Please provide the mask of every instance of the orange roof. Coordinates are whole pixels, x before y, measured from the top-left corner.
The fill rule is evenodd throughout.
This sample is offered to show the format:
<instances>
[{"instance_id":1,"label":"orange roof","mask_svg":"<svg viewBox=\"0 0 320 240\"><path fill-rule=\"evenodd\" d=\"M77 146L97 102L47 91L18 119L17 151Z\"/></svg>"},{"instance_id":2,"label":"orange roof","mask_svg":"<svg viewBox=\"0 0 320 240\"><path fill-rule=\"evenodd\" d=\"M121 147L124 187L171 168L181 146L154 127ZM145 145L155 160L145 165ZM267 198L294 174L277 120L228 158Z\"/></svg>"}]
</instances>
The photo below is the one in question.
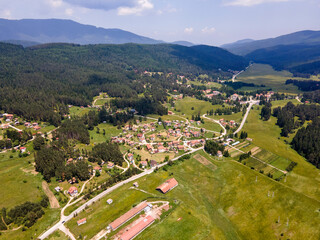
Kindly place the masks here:
<instances>
[{"instance_id":1,"label":"orange roof","mask_svg":"<svg viewBox=\"0 0 320 240\"><path fill-rule=\"evenodd\" d=\"M165 182L156 188L160 190L164 193L165 193L169 191L178 185L178 183L174 178L170 178L172 179L169 179Z\"/></svg>"},{"instance_id":2,"label":"orange roof","mask_svg":"<svg viewBox=\"0 0 320 240\"><path fill-rule=\"evenodd\" d=\"M147 202L145 201L136 206L121 216L117 219L113 221L110 225L113 230L117 229L119 227L138 214L144 209L148 206Z\"/></svg>"},{"instance_id":3,"label":"orange roof","mask_svg":"<svg viewBox=\"0 0 320 240\"><path fill-rule=\"evenodd\" d=\"M84 218L78 221L77 222L78 225L82 223L86 222L86 218Z\"/></svg>"},{"instance_id":4,"label":"orange roof","mask_svg":"<svg viewBox=\"0 0 320 240\"><path fill-rule=\"evenodd\" d=\"M139 222L127 231L120 236L120 240L130 240L132 239L147 227L155 221L155 219L151 216L150 215L144 218Z\"/></svg>"},{"instance_id":5,"label":"orange roof","mask_svg":"<svg viewBox=\"0 0 320 240\"><path fill-rule=\"evenodd\" d=\"M69 188L68 193L72 193L78 190L77 189L75 186L73 186Z\"/></svg>"}]
</instances>

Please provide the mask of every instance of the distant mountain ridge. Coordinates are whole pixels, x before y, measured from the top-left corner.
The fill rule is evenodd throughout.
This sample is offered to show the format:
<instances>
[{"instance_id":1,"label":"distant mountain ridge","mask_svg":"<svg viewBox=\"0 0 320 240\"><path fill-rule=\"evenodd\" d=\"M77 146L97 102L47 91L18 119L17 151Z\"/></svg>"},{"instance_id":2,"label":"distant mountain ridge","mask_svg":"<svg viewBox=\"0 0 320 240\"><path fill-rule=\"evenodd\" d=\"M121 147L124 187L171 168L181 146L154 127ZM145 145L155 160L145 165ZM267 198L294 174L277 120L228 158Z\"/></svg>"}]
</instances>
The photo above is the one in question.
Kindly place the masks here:
<instances>
[{"instance_id":1,"label":"distant mountain ridge","mask_svg":"<svg viewBox=\"0 0 320 240\"><path fill-rule=\"evenodd\" d=\"M309 45L320 44L320 31L304 30L306 31L301 31L277 37L260 40L250 41L241 42L241 40L234 43L222 45L222 47L235 54L240 55L245 55L259 49L272 47L280 45L291 45L302 44Z\"/></svg>"},{"instance_id":2,"label":"distant mountain ridge","mask_svg":"<svg viewBox=\"0 0 320 240\"><path fill-rule=\"evenodd\" d=\"M42 43L52 43L57 42L83 44L119 44L128 43L151 44L163 43L163 41L156 40L119 29L110 29L100 28L90 25L81 24L71 20L53 19L30 19L14 20L0 19L0 41L12 42L13 43L18 43L18 41L22 41L22 45L29 42Z\"/></svg>"}]
</instances>

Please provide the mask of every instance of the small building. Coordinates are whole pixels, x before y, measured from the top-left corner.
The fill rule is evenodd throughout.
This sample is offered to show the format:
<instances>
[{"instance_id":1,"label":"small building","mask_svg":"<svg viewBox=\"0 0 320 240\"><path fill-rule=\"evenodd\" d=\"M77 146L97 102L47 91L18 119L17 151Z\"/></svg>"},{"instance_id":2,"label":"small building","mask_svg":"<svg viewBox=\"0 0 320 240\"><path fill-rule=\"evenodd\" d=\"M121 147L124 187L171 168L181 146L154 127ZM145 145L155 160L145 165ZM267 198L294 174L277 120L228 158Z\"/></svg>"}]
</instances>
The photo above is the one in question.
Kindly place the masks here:
<instances>
[{"instance_id":1,"label":"small building","mask_svg":"<svg viewBox=\"0 0 320 240\"><path fill-rule=\"evenodd\" d=\"M77 222L78 227L79 226L85 224L86 222L86 218L84 218L82 219L78 221Z\"/></svg>"},{"instance_id":2,"label":"small building","mask_svg":"<svg viewBox=\"0 0 320 240\"><path fill-rule=\"evenodd\" d=\"M156 188L158 190L165 194L166 193L171 190L177 186L178 186L178 182L174 179L176 178L172 178L170 179L169 179L162 184Z\"/></svg>"},{"instance_id":3,"label":"small building","mask_svg":"<svg viewBox=\"0 0 320 240\"><path fill-rule=\"evenodd\" d=\"M54 188L56 192L60 192L61 190L62 189L58 186Z\"/></svg>"},{"instance_id":4,"label":"small building","mask_svg":"<svg viewBox=\"0 0 320 240\"><path fill-rule=\"evenodd\" d=\"M20 147L20 149L21 153L27 152L26 151L26 147Z\"/></svg>"},{"instance_id":5,"label":"small building","mask_svg":"<svg viewBox=\"0 0 320 240\"><path fill-rule=\"evenodd\" d=\"M107 168L112 169L114 167L114 163L112 162L108 162L107 167Z\"/></svg>"},{"instance_id":6,"label":"small building","mask_svg":"<svg viewBox=\"0 0 320 240\"><path fill-rule=\"evenodd\" d=\"M102 170L101 166L97 165L99 166L95 166L94 169L96 171L97 171L101 172Z\"/></svg>"},{"instance_id":7,"label":"small building","mask_svg":"<svg viewBox=\"0 0 320 240\"><path fill-rule=\"evenodd\" d=\"M217 151L217 155L219 158L223 156L222 152L221 151Z\"/></svg>"},{"instance_id":8,"label":"small building","mask_svg":"<svg viewBox=\"0 0 320 240\"><path fill-rule=\"evenodd\" d=\"M128 154L128 158L131 162L133 159L133 154L131 153Z\"/></svg>"},{"instance_id":9,"label":"small building","mask_svg":"<svg viewBox=\"0 0 320 240\"><path fill-rule=\"evenodd\" d=\"M113 203L113 200L112 199L108 199L107 202L109 205Z\"/></svg>"},{"instance_id":10,"label":"small building","mask_svg":"<svg viewBox=\"0 0 320 240\"><path fill-rule=\"evenodd\" d=\"M150 166L152 167L156 167L158 164L158 162L154 160L150 160Z\"/></svg>"},{"instance_id":11,"label":"small building","mask_svg":"<svg viewBox=\"0 0 320 240\"><path fill-rule=\"evenodd\" d=\"M134 182L133 185L134 187L138 188L139 186L138 182Z\"/></svg>"},{"instance_id":12,"label":"small building","mask_svg":"<svg viewBox=\"0 0 320 240\"><path fill-rule=\"evenodd\" d=\"M69 195L73 197L74 196L78 193L78 191L76 187L74 186L73 186L69 188L68 193Z\"/></svg>"},{"instance_id":13,"label":"small building","mask_svg":"<svg viewBox=\"0 0 320 240\"><path fill-rule=\"evenodd\" d=\"M147 167L148 166L148 162L146 161L142 161L140 162L143 167Z\"/></svg>"}]
</instances>

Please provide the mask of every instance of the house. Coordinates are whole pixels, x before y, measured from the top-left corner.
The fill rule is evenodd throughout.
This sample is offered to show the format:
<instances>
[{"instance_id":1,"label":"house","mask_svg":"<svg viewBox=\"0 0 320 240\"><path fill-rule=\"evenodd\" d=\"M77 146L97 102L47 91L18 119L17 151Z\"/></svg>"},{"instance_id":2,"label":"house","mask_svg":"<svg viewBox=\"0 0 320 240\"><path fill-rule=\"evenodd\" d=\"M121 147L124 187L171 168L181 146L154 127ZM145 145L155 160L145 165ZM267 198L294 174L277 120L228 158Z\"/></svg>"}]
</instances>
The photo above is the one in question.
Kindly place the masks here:
<instances>
[{"instance_id":1,"label":"house","mask_svg":"<svg viewBox=\"0 0 320 240\"><path fill-rule=\"evenodd\" d=\"M200 137L200 132L196 131L195 131L191 133L194 135L192 136L196 137Z\"/></svg>"},{"instance_id":2,"label":"house","mask_svg":"<svg viewBox=\"0 0 320 240\"><path fill-rule=\"evenodd\" d=\"M167 120L168 121L164 121L164 124L167 126L171 126L171 121Z\"/></svg>"},{"instance_id":3,"label":"house","mask_svg":"<svg viewBox=\"0 0 320 240\"><path fill-rule=\"evenodd\" d=\"M112 169L114 167L114 163L112 162L108 162L107 167L108 169Z\"/></svg>"},{"instance_id":4,"label":"house","mask_svg":"<svg viewBox=\"0 0 320 240\"><path fill-rule=\"evenodd\" d=\"M141 167L147 167L148 166L148 162L146 161L142 161L139 163L143 166Z\"/></svg>"},{"instance_id":5,"label":"house","mask_svg":"<svg viewBox=\"0 0 320 240\"><path fill-rule=\"evenodd\" d=\"M162 153L166 151L165 147L161 146L158 147L158 152Z\"/></svg>"},{"instance_id":6,"label":"house","mask_svg":"<svg viewBox=\"0 0 320 240\"><path fill-rule=\"evenodd\" d=\"M140 141L144 141L145 139L145 137L143 133L138 133L137 136L139 140Z\"/></svg>"},{"instance_id":7,"label":"house","mask_svg":"<svg viewBox=\"0 0 320 240\"><path fill-rule=\"evenodd\" d=\"M13 114L6 114L5 117L6 115L6 119L12 120L13 118Z\"/></svg>"},{"instance_id":8,"label":"house","mask_svg":"<svg viewBox=\"0 0 320 240\"><path fill-rule=\"evenodd\" d=\"M33 129L36 130L40 130L42 128L39 126L34 126Z\"/></svg>"},{"instance_id":9,"label":"house","mask_svg":"<svg viewBox=\"0 0 320 240\"><path fill-rule=\"evenodd\" d=\"M137 188L139 187L139 184L136 182L135 183L134 181L133 186Z\"/></svg>"},{"instance_id":10,"label":"house","mask_svg":"<svg viewBox=\"0 0 320 240\"><path fill-rule=\"evenodd\" d=\"M33 128L34 127L39 125L37 124L39 123L36 122L32 123Z\"/></svg>"},{"instance_id":11,"label":"house","mask_svg":"<svg viewBox=\"0 0 320 240\"><path fill-rule=\"evenodd\" d=\"M60 192L61 190L62 189L58 186L54 188L56 192Z\"/></svg>"},{"instance_id":12,"label":"house","mask_svg":"<svg viewBox=\"0 0 320 240\"><path fill-rule=\"evenodd\" d=\"M171 190L177 186L178 186L178 182L174 179L176 178L172 178L170 179L169 179L162 184L156 188L158 190L165 194L166 193Z\"/></svg>"},{"instance_id":13,"label":"house","mask_svg":"<svg viewBox=\"0 0 320 240\"><path fill-rule=\"evenodd\" d=\"M221 151L217 151L217 155L219 158L223 156L222 152Z\"/></svg>"},{"instance_id":14,"label":"house","mask_svg":"<svg viewBox=\"0 0 320 240\"><path fill-rule=\"evenodd\" d=\"M26 151L26 147L20 147L20 149L21 153L27 152Z\"/></svg>"},{"instance_id":15,"label":"house","mask_svg":"<svg viewBox=\"0 0 320 240\"><path fill-rule=\"evenodd\" d=\"M151 160L150 163L150 165L152 168L157 166L158 164L158 162L154 160Z\"/></svg>"},{"instance_id":16,"label":"house","mask_svg":"<svg viewBox=\"0 0 320 240\"><path fill-rule=\"evenodd\" d=\"M156 220L150 215L148 215L142 219L132 227L128 230L123 233L120 237L120 240L131 240L133 239L140 233L153 223Z\"/></svg>"},{"instance_id":17,"label":"house","mask_svg":"<svg viewBox=\"0 0 320 240\"><path fill-rule=\"evenodd\" d=\"M102 168L98 165L99 166L95 166L94 169L96 171L102 172Z\"/></svg>"},{"instance_id":18,"label":"house","mask_svg":"<svg viewBox=\"0 0 320 240\"><path fill-rule=\"evenodd\" d=\"M178 150L183 151L185 151L185 146L183 145L178 145Z\"/></svg>"},{"instance_id":19,"label":"house","mask_svg":"<svg viewBox=\"0 0 320 240\"><path fill-rule=\"evenodd\" d=\"M109 205L113 203L113 200L112 199L108 199L107 202Z\"/></svg>"},{"instance_id":20,"label":"house","mask_svg":"<svg viewBox=\"0 0 320 240\"><path fill-rule=\"evenodd\" d=\"M150 135L150 140L153 141L155 140L155 134L151 134L153 135Z\"/></svg>"},{"instance_id":21,"label":"house","mask_svg":"<svg viewBox=\"0 0 320 240\"><path fill-rule=\"evenodd\" d=\"M133 160L133 156L135 156L131 153L129 153L128 156L128 160L131 161Z\"/></svg>"},{"instance_id":22,"label":"house","mask_svg":"<svg viewBox=\"0 0 320 240\"><path fill-rule=\"evenodd\" d=\"M146 147L149 152L151 152L153 149L151 145L149 144L147 144Z\"/></svg>"},{"instance_id":23,"label":"house","mask_svg":"<svg viewBox=\"0 0 320 240\"><path fill-rule=\"evenodd\" d=\"M73 186L69 188L68 193L69 195L73 197L74 196L78 193L78 191L76 187L74 186Z\"/></svg>"},{"instance_id":24,"label":"house","mask_svg":"<svg viewBox=\"0 0 320 240\"><path fill-rule=\"evenodd\" d=\"M78 221L77 222L78 227L79 226L85 224L86 222L86 218L84 218L82 219Z\"/></svg>"}]
</instances>

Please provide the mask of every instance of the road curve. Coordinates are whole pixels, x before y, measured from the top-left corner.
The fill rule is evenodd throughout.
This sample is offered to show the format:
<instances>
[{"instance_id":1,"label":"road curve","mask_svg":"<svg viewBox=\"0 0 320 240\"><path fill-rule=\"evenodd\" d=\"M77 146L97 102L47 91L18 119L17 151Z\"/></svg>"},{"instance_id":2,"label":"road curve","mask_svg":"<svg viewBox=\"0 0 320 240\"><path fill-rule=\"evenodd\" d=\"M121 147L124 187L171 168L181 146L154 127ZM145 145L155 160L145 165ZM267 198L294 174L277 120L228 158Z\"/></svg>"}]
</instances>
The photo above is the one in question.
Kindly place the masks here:
<instances>
[{"instance_id":1,"label":"road curve","mask_svg":"<svg viewBox=\"0 0 320 240\"><path fill-rule=\"evenodd\" d=\"M81 211L85 210L86 207L92 204L105 196L120 187L128 183L136 180L147 175L152 173L156 168L156 167L153 168L145 171L137 175L132 176L128 179L118 183L104 191L99 194L82 205L71 213L70 215L66 216L61 216L61 220L37 238L42 240L46 238L58 229L64 228L62 226L62 225L73 218L75 214L79 214ZM204 147L199 147L201 148L194 149L171 160L174 161L185 155L201 150ZM169 163L167 162L160 164L158 167L166 166L165 165Z\"/></svg>"}]
</instances>

